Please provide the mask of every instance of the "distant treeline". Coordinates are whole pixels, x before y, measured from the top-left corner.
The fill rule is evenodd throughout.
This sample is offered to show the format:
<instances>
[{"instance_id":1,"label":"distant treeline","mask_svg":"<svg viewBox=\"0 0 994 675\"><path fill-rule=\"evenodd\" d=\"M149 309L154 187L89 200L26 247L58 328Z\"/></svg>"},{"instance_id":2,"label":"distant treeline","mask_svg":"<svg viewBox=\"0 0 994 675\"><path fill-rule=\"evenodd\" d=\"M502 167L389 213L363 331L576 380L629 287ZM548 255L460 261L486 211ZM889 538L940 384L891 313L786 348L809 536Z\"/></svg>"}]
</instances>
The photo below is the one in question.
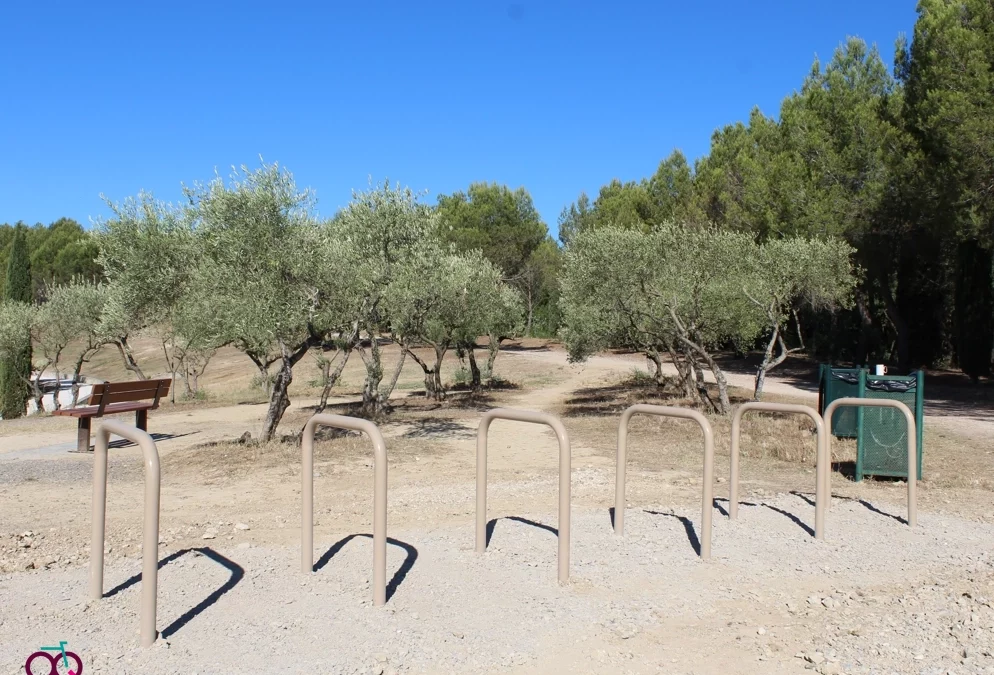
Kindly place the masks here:
<instances>
[{"instance_id":1,"label":"distant treeline","mask_svg":"<svg viewBox=\"0 0 994 675\"><path fill-rule=\"evenodd\" d=\"M61 218L48 225L39 223L32 226L19 222L14 225L0 223L0 271L7 270L11 245L16 227L24 227L30 259L30 266L33 298L37 301L46 299L46 289L62 284L79 277L89 281L98 281L102 276L102 271L96 259L99 250L97 243L82 227L78 222L68 218ZM0 272L0 298L4 297L5 291L6 275Z\"/></svg>"},{"instance_id":2,"label":"distant treeline","mask_svg":"<svg viewBox=\"0 0 994 675\"><path fill-rule=\"evenodd\" d=\"M584 193L559 216L559 243L553 241L526 188L474 182L467 191L440 196L436 207L442 238L462 253L479 250L523 297L525 334L554 335L561 329L560 281L564 250L581 232L611 227L652 233L667 225L749 234L758 245L791 238L844 240L852 249L858 279L851 302L834 308L808 304L795 311L784 335L797 335L796 343L820 358L861 363L887 361L906 369L922 366L958 366L974 378L990 374L994 342L994 6L990 0L921 0L912 38L898 38L895 63L889 69L875 48L854 37L844 41L827 65L816 61L798 89L785 98L776 118L754 109L748 119L714 131L709 154L690 164L681 152L673 151L650 177L634 182L609 181L592 200ZM46 289L75 277L100 279L96 242L73 220L27 227L34 298L44 301ZM0 225L0 270L4 270L13 227ZM763 335L755 343L768 346L772 335ZM727 344L738 351L750 345Z\"/></svg>"},{"instance_id":3,"label":"distant treeline","mask_svg":"<svg viewBox=\"0 0 994 675\"><path fill-rule=\"evenodd\" d=\"M611 181L592 200L583 194L560 215L560 240L566 245L580 231L608 225L651 231L667 220L750 233L760 242L794 235L843 237L856 250L855 259L862 271L851 310L808 311L801 317L808 347L822 357L860 362L888 360L906 368L928 365L957 365L973 377L990 374L994 340L994 304L992 300L992 250L994 231L994 5L988 0L920 0L913 39L898 38L894 68L888 69L876 49L853 37L846 40L826 66L816 61L798 90L785 97L777 119L754 110L747 122L729 125L713 133L710 153L691 166L678 150L661 162L654 176L635 182Z\"/></svg>"}]
</instances>

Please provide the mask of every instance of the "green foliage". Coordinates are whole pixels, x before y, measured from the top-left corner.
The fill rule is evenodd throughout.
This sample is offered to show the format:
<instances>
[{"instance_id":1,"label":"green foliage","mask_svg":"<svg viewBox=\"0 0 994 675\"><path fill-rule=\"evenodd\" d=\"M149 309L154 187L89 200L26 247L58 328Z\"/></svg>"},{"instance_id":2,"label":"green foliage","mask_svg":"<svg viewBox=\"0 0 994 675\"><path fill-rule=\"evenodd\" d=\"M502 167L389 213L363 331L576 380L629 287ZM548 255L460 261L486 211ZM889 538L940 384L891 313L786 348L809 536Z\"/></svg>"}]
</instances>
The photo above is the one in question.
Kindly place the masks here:
<instances>
[{"instance_id":1,"label":"green foliage","mask_svg":"<svg viewBox=\"0 0 994 675\"><path fill-rule=\"evenodd\" d=\"M0 269L6 270L10 252L10 245L18 229L24 229L31 263L31 287L33 300L44 300L46 289L52 285L65 283L75 278L82 278L95 282L101 279L102 271L96 260L98 249L96 242L75 220L62 218L46 226L39 224L29 227L19 222L17 226L0 225ZM5 279L0 276L0 297L3 293Z\"/></svg>"},{"instance_id":2,"label":"green foliage","mask_svg":"<svg viewBox=\"0 0 994 675\"><path fill-rule=\"evenodd\" d=\"M466 193L457 192L450 196L441 195L437 201L443 239L454 244L460 253L479 249L487 259L497 266L508 279L520 274L531 254L547 236L547 229L533 204L530 194L523 188L512 190L505 185L481 183L472 183Z\"/></svg>"},{"instance_id":3,"label":"green foliage","mask_svg":"<svg viewBox=\"0 0 994 675\"><path fill-rule=\"evenodd\" d=\"M31 274L31 261L27 242L26 229L22 227L18 227L15 232L11 244L5 274L5 282L3 296L4 300L11 300L26 303L33 301Z\"/></svg>"},{"instance_id":4,"label":"green foliage","mask_svg":"<svg viewBox=\"0 0 994 675\"><path fill-rule=\"evenodd\" d=\"M155 200L151 194L142 192L120 203L107 202L113 214L112 219L98 223L96 236L100 251L98 258L109 282L109 307L104 319L107 336L125 336L139 332L164 320L181 295L195 267L195 256L189 212Z\"/></svg>"},{"instance_id":5,"label":"green foliage","mask_svg":"<svg viewBox=\"0 0 994 675\"><path fill-rule=\"evenodd\" d=\"M572 360L580 360L604 348L624 348L641 351L654 361L661 352L669 352L685 380L700 368L711 370L719 383L721 400L717 408L723 411L729 406L723 376L711 352L729 342L747 348L765 332L777 336L800 303L831 307L847 302L855 281L850 260L852 249L840 241L792 238L757 244L752 235L725 230L663 224L648 232L618 228L592 229L575 236L566 250L561 285L564 340Z\"/></svg>"},{"instance_id":6,"label":"green foliage","mask_svg":"<svg viewBox=\"0 0 994 675\"><path fill-rule=\"evenodd\" d=\"M10 343L0 363L0 416L6 419L23 416L28 395L27 382L31 375L31 364L32 354L30 340L16 348L19 333L17 320L12 319L12 324L6 328L12 332L6 339L15 341L12 349ZM5 304L22 305L32 301L31 277L31 265L24 227L18 227L15 232L11 244L6 270L4 290L2 298Z\"/></svg>"},{"instance_id":7,"label":"green foliage","mask_svg":"<svg viewBox=\"0 0 994 675\"><path fill-rule=\"evenodd\" d=\"M994 241L994 110L990 104L994 94L994 6L984 0L921 0L912 43L899 45L898 72L905 86L904 119L921 150L922 159L908 182L918 198L910 204L928 236L919 256L929 264L923 286L932 290L932 303L943 314L952 312L955 320L947 323L956 332L951 340L960 366L973 377L990 372L994 295L988 288L993 277L984 260L990 257ZM924 303L917 296L907 303L920 312ZM925 321L926 325L942 327L942 321ZM943 340L938 330L932 342Z\"/></svg>"}]
</instances>

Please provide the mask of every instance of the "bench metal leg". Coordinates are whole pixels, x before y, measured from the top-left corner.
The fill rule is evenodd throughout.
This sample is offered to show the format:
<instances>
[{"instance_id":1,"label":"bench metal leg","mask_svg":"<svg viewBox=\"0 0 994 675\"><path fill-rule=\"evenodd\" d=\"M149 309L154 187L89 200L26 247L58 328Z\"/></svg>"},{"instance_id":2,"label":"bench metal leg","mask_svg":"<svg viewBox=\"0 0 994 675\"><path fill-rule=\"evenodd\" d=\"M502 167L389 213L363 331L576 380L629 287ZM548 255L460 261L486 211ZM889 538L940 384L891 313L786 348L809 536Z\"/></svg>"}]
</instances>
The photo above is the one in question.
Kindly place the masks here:
<instances>
[{"instance_id":1,"label":"bench metal leg","mask_svg":"<svg viewBox=\"0 0 994 675\"><path fill-rule=\"evenodd\" d=\"M141 430L147 432L147 418L148 410L137 410L136 413L136 427Z\"/></svg>"},{"instance_id":2,"label":"bench metal leg","mask_svg":"<svg viewBox=\"0 0 994 675\"><path fill-rule=\"evenodd\" d=\"M91 419L90 417L80 417L78 423L78 429L77 452L89 452L90 441Z\"/></svg>"}]
</instances>

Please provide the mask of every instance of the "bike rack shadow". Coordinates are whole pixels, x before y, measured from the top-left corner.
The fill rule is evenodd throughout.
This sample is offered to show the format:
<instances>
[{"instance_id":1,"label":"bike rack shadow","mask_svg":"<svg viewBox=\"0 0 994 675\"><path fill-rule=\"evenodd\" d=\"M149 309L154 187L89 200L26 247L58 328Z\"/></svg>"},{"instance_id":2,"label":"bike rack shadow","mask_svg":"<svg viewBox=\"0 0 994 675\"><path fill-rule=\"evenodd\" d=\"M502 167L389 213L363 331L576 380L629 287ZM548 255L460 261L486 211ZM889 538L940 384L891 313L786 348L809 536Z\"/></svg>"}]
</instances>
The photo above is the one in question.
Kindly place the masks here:
<instances>
[{"instance_id":1,"label":"bike rack shadow","mask_svg":"<svg viewBox=\"0 0 994 675\"><path fill-rule=\"evenodd\" d=\"M196 434L200 432L191 432L171 434L167 433L149 433L153 441L157 443L166 440L170 440ZM108 448L113 449L136 447L138 445L129 439L119 439L112 441L108 444Z\"/></svg>"},{"instance_id":2,"label":"bike rack shadow","mask_svg":"<svg viewBox=\"0 0 994 675\"><path fill-rule=\"evenodd\" d=\"M871 503L863 499L840 496L837 495L832 498L840 500L856 502L863 506L870 511L892 519L902 524L907 524L908 520L904 517L888 513L880 509ZM790 494L797 496L813 506L814 502L810 497L803 493L792 491Z\"/></svg>"},{"instance_id":3,"label":"bike rack shadow","mask_svg":"<svg viewBox=\"0 0 994 675\"><path fill-rule=\"evenodd\" d=\"M406 554L405 560L386 586L386 600L389 601L413 567L418 557L418 552L416 548L405 542L387 536L387 543L403 549ZM373 538L371 534L365 533L358 533L349 535L332 544L329 548L317 561L313 567L313 571L317 572L327 565L335 555L343 549L349 542L358 537Z\"/></svg>"},{"instance_id":4,"label":"bike rack shadow","mask_svg":"<svg viewBox=\"0 0 994 675\"><path fill-rule=\"evenodd\" d=\"M815 533L813 528L802 521L798 516L783 509L764 503L760 504L748 502L739 502L740 506L762 507L774 511L783 515L791 520L807 533L813 537ZM722 501L728 502L723 498L715 498L715 508L724 515L728 515L727 510L717 502Z\"/></svg>"},{"instance_id":5,"label":"bike rack shadow","mask_svg":"<svg viewBox=\"0 0 994 675\"><path fill-rule=\"evenodd\" d=\"M728 502L728 500L724 498L714 498L714 508L725 517L729 517L729 511L719 502ZM746 506L755 507L760 505L755 503L749 502L740 501L739 504L741 506Z\"/></svg>"},{"instance_id":6,"label":"bike rack shadow","mask_svg":"<svg viewBox=\"0 0 994 675\"><path fill-rule=\"evenodd\" d=\"M700 556L701 548L701 544L693 523L688 517L670 513L660 512L649 510L644 510L644 512L649 514L669 517L677 519L683 524L689 541L696 554Z\"/></svg>"},{"instance_id":7,"label":"bike rack shadow","mask_svg":"<svg viewBox=\"0 0 994 675\"><path fill-rule=\"evenodd\" d=\"M514 521L540 529L547 531L558 537L559 534L558 529L532 520L517 516L507 516L492 519L487 523L486 530L486 544L489 546L496 525L499 520L509 520Z\"/></svg>"},{"instance_id":8,"label":"bike rack shadow","mask_svg":"<svg viewBox=\"0 0 994 675\"><path fill-rule=\"evenodd\" d=\"M192 620L218 601L225 594L237 585L244 576L244 569L238 564L210 548L197 547L179 550L162 559L158 563L158 569L162 569L166 565L188 553L195 552L202 554L227 569L230 573L229 579L199 603L179 617L161 631L160 636L165 639L174 634ZM104 597L111 597L127 589L141 581L142 575L139 573L129 578L106 593Z\"/></svg>"}]
</instances>

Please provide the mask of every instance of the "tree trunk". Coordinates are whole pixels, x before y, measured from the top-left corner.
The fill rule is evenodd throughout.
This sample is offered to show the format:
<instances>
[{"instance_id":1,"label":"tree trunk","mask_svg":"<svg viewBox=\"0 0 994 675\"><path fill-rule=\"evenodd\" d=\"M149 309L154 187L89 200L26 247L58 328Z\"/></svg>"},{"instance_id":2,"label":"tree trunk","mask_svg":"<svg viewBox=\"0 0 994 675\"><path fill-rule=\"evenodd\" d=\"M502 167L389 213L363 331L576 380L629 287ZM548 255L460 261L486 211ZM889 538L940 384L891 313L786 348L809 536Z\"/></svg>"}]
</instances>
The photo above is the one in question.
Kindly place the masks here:
<instances>
[{"instance_id":1,"label":"tree trunk","mask_svg":"<svg viewBox=\"0 0 994 675\"><path fill-rule=\"evenodd\" d=\"M666 383L666 378L663 373L661 357L658 351L659 350L651 349L645 352L646 357L654 365L654 371L652 375L657 387L664 387Z\"/></svg>"},{"instance_id":2,"label":"tree trunk","mask_svg":"<svg viewBox=\"0 0 994 675\"><path fill-rule=\"evenodd\" d=\"M30 380L30 383L32 395L37 407L37 412L40 414L44 412L43 401L43 393L40 384L40 380L45 368L41 368L35 377Z\"/></svg>"},{"instance_id":3,"label":"tree trunk","mask_svg":"<svg viewBox=\"0 0 994 675\"><path fill-rule=\"evenodd\" d=\"M382 402L379 396L379 390L383 375L381 353L376 336L370 331L370 339L371 345L368 359L364 350L359 346L359 352L366 368L366 375L363 386L361 412L364 417L376 417L381 411Z\"/></svg>"},{"instance_id":4,"label":"tree trunk","mask_svg":"<svg viewBox=\"0 0 994 675\"><path fill-rule=\"evenodd\" d=\"M692 367L689 361L685 361L681 358L675 346L671 344L666 347L673 363L678 372L679 383L683 390L683 395L695 402L699 402L699 397L692 378Z\"/></svg>"},{"instance_id":5,"label":"tree trunk","mask_svg":"<svg viewBox=\"0 0 994 675\"><path fill-rule=\"evenodd\" d=\"M352 346L343 351L342 358L336 367L334 371L329 374L325 369L325 380L317 413L321 413L326 409L329 396L331 390L337 382L347 363L352 352ZM325 367L330 369L330 363Z\"/></svg>"},{"instance_id":6,"label":"tree trunk","mask_svg":"<svg viewBox=\"0 0 994 675\"><path fill-rule=\"evenodd\" d=\"M73 376L73 380L71 390L71 407L77 407L79 396L79 381L82 367L84 362L86 362L86 356L89 352L85 352L78 357L74 367Z\"/></svg>"},{"instance_id":7,"label":"tree trunk","mask_svg":"<svg viewBox=\"0 0 994 675\"><path fill-rule=\"evenodd\" d=\"M487 368L488 374L488 378L492 380L494 372L494 364L500 350L501 338L495 335L489 335Z\"/></svg>"},{"instance_id":8,"label":"tree trunk","mask_svg":"<svg viewBox=\"0 0 994 675\"><path fill-rule=\"evenodd\" d=\"M766 374L771 367L771 363L773 359L773 354L776 343L779 336L779 327L774 327L764 353L763 359L759 367L756 375L753 400L756 401L760 400L765 382Z\"/></svg>"},{"instance_id":9,"label":"tree trunk","mask_svg":"<svg viewBox=\"0 0 994 675\"><path fill-rule=\"evenodd\" d=\"M61 376L57 361L55 367L55 389L53 395L53 411L57 411L61 409L60 399L61 381Z\"/></svg>"},{"instance_id":10,"label":"tree trunk","mask_svg":"<svg viewBox=\"0 0 994 675\"><path fill-rule=\"evenodd\" d=\"M308 341L291 352L287 346L280 343L282 356L280 360L280 368L274 379L270 401L264 422L261 437L262 442L266 442L274 438L280 421L290 404L288 389L293 379L293 367L307 352L311 345Z\"/></svg>"},{"instance_id":11,"label":"tree trunk","mask_svg":"<svg viewBox=\"0 0 994 675\"><path fill-rule=\"evenodd\" d=\"M127 336L122 336L112 340L119 350L125 368L129 371L135 374L138 380L144 380L148 379L139 366L129 345Z\"/></svg>"},{"instance_id":12,"label":"tree trunk","mask_svg":"<svg viewBox=\"0 0 994 675\"><path fill-rule=\"evenodd\" d=\"M386 408L388 402L399 380L406 358L406 352L402 347L400 357L393 374L386 387L381 388L378 394L380 409Z\"/></svg>"},{"instance_id":13,"label":"tree trunk","mask_svg":"<svg viewBox=\"0 0 994 675\"><path fill-rule=\"evenodd\" d=\"M186 369L184 378L184 382L186 391L186 395L188 399L195 399L198 389L198 377L195 371L191 371L190 369Z\"/></svg>"},{"instance_id":14,"label":"tree trunk","mask_svg":"<svg viewBox=\"0 0 994 675\"><path fill-rule=\"evenodd\" d=\"M533 311L533 293L531 287L529 286L526 296L527 296L527 317L526 330L525 332L526 336L531 337L532 333Z\"/></svg>"},{"instance_id":15,"label":"tree trunk","mask_svg":"<svg viewBox=\"0 0 994 675\"><path fill-rule=\"evenodd\" d=\"M881 286L884 300L886 313L896 333L897 355L898 364L900 369L907 369L910 359L910 349L909 328L907 323L901 315L891 293L890 289L885 284L885 280L882 280Z\"/></svg>"},{"instance_id":16,"label":"tree trunk","mask_svg":"<svg viewBox=\"0 0 994 675\"><path fill-rule=\"evenodd\" d=\"M471 389L478 392L482 385L481 373L475 356L475 345L470 344L467 350L471 374Z\"/></svg>"},{"instance_id":17,"label":"tree trunk","mask_svg":"<svg viewBox=\"0 0 994 675\"><path fill-rule=\"evenodd\" d=\"M445 343L432 344L436 357L434 366L430 366L423 360L412 350L408 349L408 352L422 369L424 374L425 394L426 398L438 401L444 400L445 396L444 388L442 386L440 375L440 367L448 347Z\"/></svg>"},{"instance_id":18,"label":"tree trunk","mask_svg":"<svg viewBox=\"0 0 994 675\"><path fill-rule=\"evenodd\" d=\"M719 391L719 401L718 412L724 415L728 413L731 406L728 391L727 381L722 370L711 355L702 349L701 353L716 380Z\"/></svg>"},{"instance_id":19,"label":"tree trunk","mask_svg":"<svg viewBox=\"0 0 994 675\"><path fill-rule=\"evenodd\" d=\"M171 356L167 346L168 339L163 339L162 344L163 352L169 369L171 378L170 395L170 402L175 405L176 397L176 384L178 368L178 363L174 356Z\"/></svg>"},{"instance_id":20,"label":"tree trunk","mask_svg":"<svg viewBox=\"0 0 994 675\"><path fill-rule=\"evenodd\" d=\"M247 356L253 361L259 371L261 383L264 393L268 399L272 394L269 370L272 361L268 361L266 356L261 357L253 352L246 352Z\"/></svg>"}]
</instances>

